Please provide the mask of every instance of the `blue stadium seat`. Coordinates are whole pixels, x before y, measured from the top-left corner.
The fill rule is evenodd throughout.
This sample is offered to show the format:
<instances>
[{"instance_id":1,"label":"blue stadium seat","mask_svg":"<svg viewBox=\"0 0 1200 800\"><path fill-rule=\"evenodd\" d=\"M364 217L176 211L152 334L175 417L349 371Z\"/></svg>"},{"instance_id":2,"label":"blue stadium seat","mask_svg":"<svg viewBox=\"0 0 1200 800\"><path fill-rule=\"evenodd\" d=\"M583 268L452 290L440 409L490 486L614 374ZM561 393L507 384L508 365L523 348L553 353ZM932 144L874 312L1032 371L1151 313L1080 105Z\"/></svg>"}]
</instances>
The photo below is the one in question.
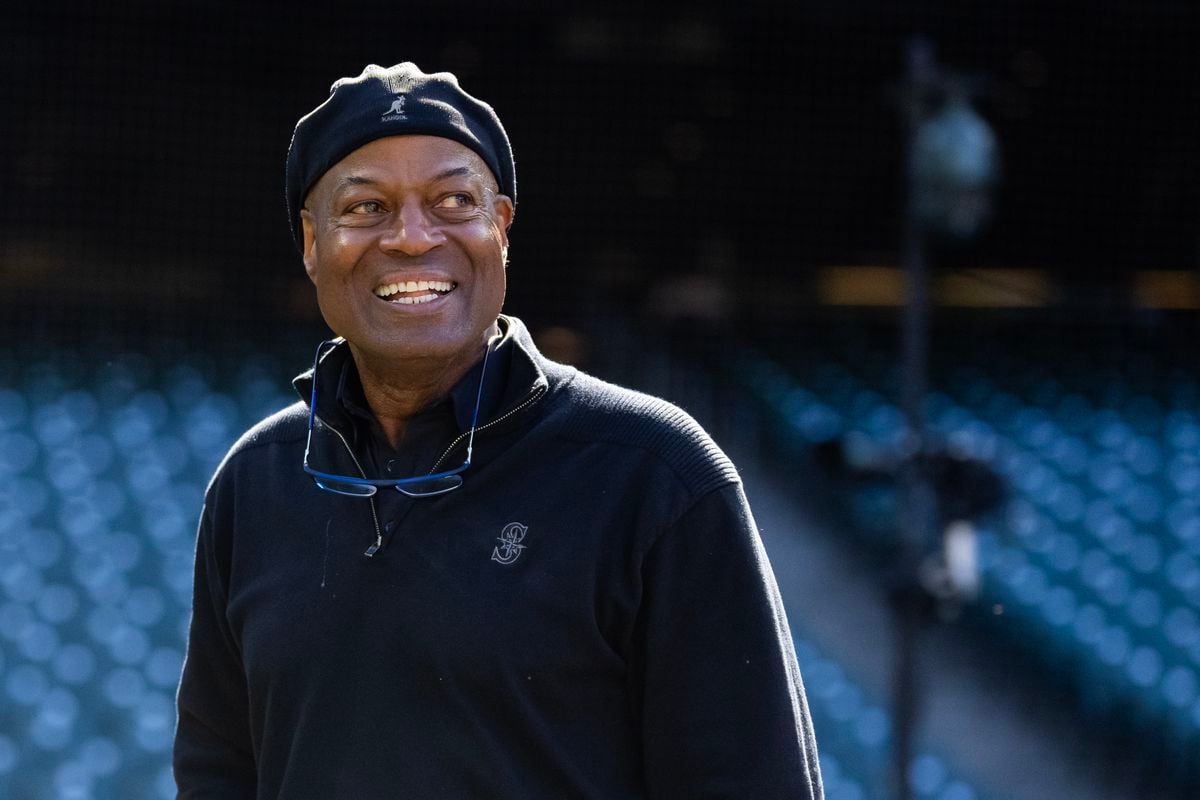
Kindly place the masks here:
<instances>
[{"instance_id":1,"label":"blue stadium seat","mask_svg":"<svg viewBox=\"0 0 1200 800\"><path fill-rule=\"evenodd\" d=\"M821 750L820 757L827 798L870 798L887 796L890 770L891 720L886 710L868 700L863 690L854 683L839 664L821 654L813 643L799 636L795 640L797 657L804 675L808 697ZM941 779L920 796L940 799L945 786L964 787L970 794L964 796L974 799L976 795L959 776L952 776L953 769L935 755L920 752L914 759L912 768L914 790L930 764L941 765Z\"/></svg>"},{"instance_id":2,"label":"blue stadium seat","mask_svg":"<svg viewBox=\"0 0 1200 800\"><path fill-rule=\"evenodd\" d=\"M1200 660L1200 388L1193 370L1161 370L1145 357L1121 359L1122 367L1101 369L1040 352L1017 341L972 355L970 364L951 352L936 355L925 411L934 436L952 452L987 461L1008 481L1012 494L999 525L1004 532L981 536L985 600L1011 608L1005 619L1068 668L1085 669L1091 694L1111 707L1141 707L1161 716L1184 740L1200 744L1200 701L1196 684ZM794 369L760 354L738 354L740 380L765 404L813 443L839 437L848 463L865 463L869 456L896 449L904 434L904 421L895 404L898 371L877 356L847 347L833 353L806 352ZM895 535L896 492L878 482L856 486L847 501L851 516L869 540L885 546ZM813 419L837 420L819 429Z\"/></svg>"},{"instance_id":3,"label":"blue stadium seat","mask_svg":"<svg viewBox=\"0 0 1200 800\"><path fill-rule=\"evenodd\" d=\"M190 607L195 526L208 478L236 434L287 402L286 380L271 357L247 354L215 369L210 359L177 356L166 361L130 351L98 361L70 351L45 351L38 361L22 366L0 353L0 547L0 743L0 796L174 798L168 753L174 724L173 694L181 668ZM209 374L236 375L228 386L217 386L206 379Z\"/></svg>"}]
</instances>

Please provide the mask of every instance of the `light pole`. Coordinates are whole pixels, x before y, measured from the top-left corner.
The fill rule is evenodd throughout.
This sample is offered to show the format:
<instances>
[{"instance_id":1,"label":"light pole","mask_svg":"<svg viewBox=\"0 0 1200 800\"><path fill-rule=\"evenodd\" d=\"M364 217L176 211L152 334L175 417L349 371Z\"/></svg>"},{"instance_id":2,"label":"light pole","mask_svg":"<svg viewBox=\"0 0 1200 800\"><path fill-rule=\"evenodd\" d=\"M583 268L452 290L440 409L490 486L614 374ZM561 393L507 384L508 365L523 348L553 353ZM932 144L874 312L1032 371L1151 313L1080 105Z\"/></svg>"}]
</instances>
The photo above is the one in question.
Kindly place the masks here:
<instances>
[{"instance_id":1,"label":"light pole","mask_svg":"<svg viewBox=\"0 0 1200 800\"><path fill-rule=\"evenodd\" d=\"M907 428L899 473L901 504L899 557L891 597L895 623L895 648L893 678L894 747L891 780L896 800L911 800L908 773L913 753L913 737L920 708L920 682L917 673L917 645L921 630L929 619L934 600L929 587L922 580L923 564L941 550L940 501L929 471L932 449L922 409L927 391L930 338L930 301L927 241L932 231L963 240L975 234L990 214L991 192L999 173L996 138L984 120L971 108L964 83L938 67L932 45L922 38L909 41L906 54L907 79L901 110L906 133L903 242L902 255L908 281L908 295L903 314L902 341L903 385L901 401Z\"/></svg>"}]
</instances>

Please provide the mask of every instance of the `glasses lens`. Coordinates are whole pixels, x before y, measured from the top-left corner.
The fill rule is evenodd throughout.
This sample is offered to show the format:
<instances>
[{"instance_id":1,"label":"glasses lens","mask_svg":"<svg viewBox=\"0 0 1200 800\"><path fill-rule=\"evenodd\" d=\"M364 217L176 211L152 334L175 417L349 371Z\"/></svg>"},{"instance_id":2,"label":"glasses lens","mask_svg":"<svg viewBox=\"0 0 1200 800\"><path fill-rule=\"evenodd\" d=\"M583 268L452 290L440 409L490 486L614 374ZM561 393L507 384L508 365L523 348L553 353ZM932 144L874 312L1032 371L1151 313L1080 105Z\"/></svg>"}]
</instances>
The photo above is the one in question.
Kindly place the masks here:
<instances>
[{"instance_id":1,"label":"glasses lens","mask_svg":"<svg viewBox=\"0 0 1200 800\"><path fill-rule=\"evenodd\" d=\"M434 478L424 481L402 485L396 485L396 489L407 496L416 497L427 497L445 493L457 488L463 484L462 475L454 474Z\"/></svg>"},{"instance_id":2,"label":"glasses lens","mask_svg":"<svg viewBox=\"0 0 1200 800\"><path fill-rule=\"evenodd\" d=\"M333 480L325 478L318 478L314 477L314 481L319 488L328 491L343 495L358 497L368 497L373 495L377 492L377 487L367 484L357 484Z\"/></svg>"}]
</instances>

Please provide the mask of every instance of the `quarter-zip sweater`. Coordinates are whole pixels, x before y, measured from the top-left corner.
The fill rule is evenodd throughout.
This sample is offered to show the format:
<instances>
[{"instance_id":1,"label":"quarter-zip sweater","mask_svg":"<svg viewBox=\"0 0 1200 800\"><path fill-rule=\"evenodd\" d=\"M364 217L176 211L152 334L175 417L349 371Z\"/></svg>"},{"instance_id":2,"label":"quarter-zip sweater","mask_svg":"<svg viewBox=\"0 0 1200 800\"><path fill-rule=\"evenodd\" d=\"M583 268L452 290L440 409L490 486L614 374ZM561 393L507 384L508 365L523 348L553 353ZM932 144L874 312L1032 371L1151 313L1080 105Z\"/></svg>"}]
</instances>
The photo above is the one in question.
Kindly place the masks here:
<instances>
[{"instance_id":1,"label":"quarter-zip sweater","mask_svg":"<svg viewBox=\"0 0 1200 800\"><path fill-rule=\"evenodd\" d=\"M413 499L387 488L368 500L322 492L301 469L307 430L308 404L299 402L256 425L233 446L208 487L198 533L193 616L181 686L174 763L181 798L367 800L375 798L820 798L821 786L810 716L778 591L734 467L690 416L663 401L614 386L541 357L519 320L501 317L504 336L489 365L473 457L462 487L442 496ZM309 462L349 476L386 466L391 457L356 404L352 360L341 346L317 365L319 420ZM474 369L404 442L403 469L445 469L464 457L461 441L443 456L446 432L464 434L480 377ZM312 373L296 380L302 398L308 399Z\"/></svg>"}]
</instances>

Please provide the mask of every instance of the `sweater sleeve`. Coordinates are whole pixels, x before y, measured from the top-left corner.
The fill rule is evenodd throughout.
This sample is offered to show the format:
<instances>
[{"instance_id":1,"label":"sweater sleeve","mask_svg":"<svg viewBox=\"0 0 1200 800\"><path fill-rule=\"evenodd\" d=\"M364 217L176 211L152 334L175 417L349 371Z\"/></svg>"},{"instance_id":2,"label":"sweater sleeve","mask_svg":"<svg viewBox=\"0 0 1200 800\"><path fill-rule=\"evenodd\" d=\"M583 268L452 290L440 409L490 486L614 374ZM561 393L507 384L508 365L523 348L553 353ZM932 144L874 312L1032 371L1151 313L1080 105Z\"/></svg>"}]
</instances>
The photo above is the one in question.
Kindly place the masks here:
<instances>
[{"instance_id":1,"label":"sweater sleeve","mask_svg":"<svg viewBox=\"0 0 1200 800\"><path fill-rule=\"evenodd\" d=\"M643 561L643 602L635 635L640 665L636 673L642 695L642 744L649 798L728 799L737 798L819 800L823 795L812 724L787 621L777 586L740 484L734 483L706 494L654 542Z\"/></svg>"},{"instance_id":2,"label":"sweater sleeve","mask_svg":"<svg viewBox=\"0 0 1200 800\"><path fill-rule=\"evenodd\" d=\"M174 744L173 764L179 800L253 800L256 794L256 771L250 736L247 686L238 648L225 614L229 569L228 546L221 548L211 503L206 503L201 519L196 548L193 607L187 652L177 699L178 719Z\"/></svg>"}]
</instances>

